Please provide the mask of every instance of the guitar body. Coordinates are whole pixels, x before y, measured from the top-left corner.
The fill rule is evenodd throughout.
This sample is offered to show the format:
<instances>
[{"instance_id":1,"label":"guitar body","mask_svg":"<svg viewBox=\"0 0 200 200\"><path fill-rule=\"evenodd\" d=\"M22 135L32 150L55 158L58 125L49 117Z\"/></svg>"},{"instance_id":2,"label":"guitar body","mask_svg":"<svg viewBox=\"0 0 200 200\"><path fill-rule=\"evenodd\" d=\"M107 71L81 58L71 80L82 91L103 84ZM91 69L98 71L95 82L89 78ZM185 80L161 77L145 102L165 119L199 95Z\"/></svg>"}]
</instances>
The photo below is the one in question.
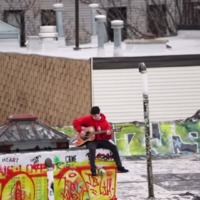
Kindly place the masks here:
<instances>
[{"instance_id":1,"label":"guitar body","mask_svg":"<svg viewBox=\"0 0 200 200\"><path fill-rule=\"evenodd\" d=\"M83 145L87 142L89 141L93 141L95 138L95 131L94 127L86 127L84 128L85 136L83 137L82 138L78 132L76 135L76 142L75 140L74 145L76 145L78 147Z\"/></svg>"},{"instance_id":2,"label":"guitar body","mask_svg":"<svg viewBox=\"0 0 200 200\"><path fill-rule=\"evenodd\" d=\"M78 132L75 136L74 136L70 138L70 142L76 146L78 147L84 145L86 142L95 140L95 135L97 134L101 134L107 132L107 130L105 130L95 131L94 127L83 127L83 131L85 132L85 136L83 137L82 138ZM116 129L111 130L113 131L119 131L122 129L120 128Z\"/></svg>"}]
</instances>

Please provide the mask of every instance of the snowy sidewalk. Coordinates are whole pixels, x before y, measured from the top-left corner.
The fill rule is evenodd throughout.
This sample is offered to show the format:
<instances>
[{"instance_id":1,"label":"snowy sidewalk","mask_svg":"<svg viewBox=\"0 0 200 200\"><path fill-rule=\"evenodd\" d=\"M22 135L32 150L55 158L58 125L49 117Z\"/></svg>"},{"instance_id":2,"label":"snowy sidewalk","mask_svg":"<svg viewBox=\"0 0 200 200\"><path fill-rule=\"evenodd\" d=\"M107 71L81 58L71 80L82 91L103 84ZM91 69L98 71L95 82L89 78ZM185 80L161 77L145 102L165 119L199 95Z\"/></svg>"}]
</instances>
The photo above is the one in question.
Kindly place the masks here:
<instances>
[{"instance_id":1,"label":"snowy sidewalk","mask_svg":"<svg viewBox=\"0 0 200 200\"><path fill-rule=\"evenodd\" d=\"M200 200L200 157L199 153L194 155L180 156L181 157L166 159L152 160L153 171L154 195L156 200L159 199L163 200L174 199L178 200L181 199L185 199ZM123 165L131 171L128 173L122 173L117 175L117 200L139 200L148 199L147 169L146 160L135 160L129 161L125 160L127 161L123 161Z\"/></svg>"}]
</instances>

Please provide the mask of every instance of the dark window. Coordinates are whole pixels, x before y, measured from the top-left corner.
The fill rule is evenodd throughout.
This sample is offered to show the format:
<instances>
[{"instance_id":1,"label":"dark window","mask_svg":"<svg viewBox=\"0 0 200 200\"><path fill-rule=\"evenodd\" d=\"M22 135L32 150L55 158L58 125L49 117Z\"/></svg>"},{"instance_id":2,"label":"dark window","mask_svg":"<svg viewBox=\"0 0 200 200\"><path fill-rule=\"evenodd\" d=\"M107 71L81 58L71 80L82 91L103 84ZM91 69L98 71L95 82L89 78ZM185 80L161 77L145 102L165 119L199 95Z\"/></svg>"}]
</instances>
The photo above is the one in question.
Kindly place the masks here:
<instances>
[{"instance_id":1,"label":"dark window","mask_svg":"<svg viewBox=\"0 0 200 200\"><path fill-rule=\"evenodd\" d=\"M21 46L25 46L25 26L24 15L24 11L20 10L5 10L4 13L4 21L9 24L19 29L20 31L20 42Z\"/></svg>"},{"instance_id":2,"label":"dark window","mask_svg":"<svg viewBox=\"0 0 200 200\"><path fill-rule=\"evenodd\" d=\"M107 23L108 39L111 41L115 40L114 39L113 33L113 29L111 27L111 21L116 20L120 20L124 21L124 26L122 30L122 40L126 39L127 37L126 26L125 26L127 19L127 8L125 7L112 7L114 8L109 8L107 12Z\"/></svg>"},{"instance_id":3,"label":"dark window","mask_svg":"<svg viewBox=\"0 0 200 200\"><path fill-rule=\"evenodd\" d=\"M148 31L154 34L158 37L160 36L164 36L166 33L167 22L166 17L166 5L149 5L147 9Z\"/></svg>"},{"instance_id":4,"label":"dark window","mask_svg":"<svg viewBox=\"0 0 200 200\"><path fill-rule=\"evenodd\" d=\"M188 25L200 25L200 2L193 2L188 0L183 2L183 12L184 20L183 24Z\"/></svg>"},{"instance_id":5,"label":"dark window","mask_svg":"<svg viewBox=\"0 0 200 200\"><path fill-rule=\"evenodd\" d=\"M41 10L41 25L43 26L47 25L51 25L55 26L56 24L56 14L54 10Z\"/></svg>"}]
</instances>

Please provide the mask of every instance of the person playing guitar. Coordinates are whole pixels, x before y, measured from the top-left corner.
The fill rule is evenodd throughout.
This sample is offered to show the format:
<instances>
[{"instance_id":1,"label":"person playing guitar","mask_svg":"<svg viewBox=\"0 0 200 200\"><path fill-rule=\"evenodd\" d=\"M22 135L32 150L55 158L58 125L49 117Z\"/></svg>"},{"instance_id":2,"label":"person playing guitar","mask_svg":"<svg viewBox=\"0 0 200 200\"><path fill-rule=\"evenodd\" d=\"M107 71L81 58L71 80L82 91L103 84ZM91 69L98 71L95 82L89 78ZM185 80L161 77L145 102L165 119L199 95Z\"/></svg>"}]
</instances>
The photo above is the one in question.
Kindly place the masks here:
<instances>
[{"instance_id":1,"label":"person playing guitar","mask_svg":"<svg viewBox=\"0 0 200 200\"><path fill-rule=\"evenodd\" d=\"M112 129L104 114L100 112L100 108L97 106L95 106L91 108L91 110L90 115L87 115L76 118L73 121L73 125L74 129L78 132L78 141L79 141L83 140L76 146L79 146L83 144L85 144L87 149L89 149L89 158L92 176L97 176L95 163L96 151L97 148L102 148L110 150L112 152L114 160L116 164L118 172L125 173L129 171L130 170L123 168L121 160L116 145L109 141L112 137ZM92 139L87 139L90 138Z\"/></svg>"}]
</instances>

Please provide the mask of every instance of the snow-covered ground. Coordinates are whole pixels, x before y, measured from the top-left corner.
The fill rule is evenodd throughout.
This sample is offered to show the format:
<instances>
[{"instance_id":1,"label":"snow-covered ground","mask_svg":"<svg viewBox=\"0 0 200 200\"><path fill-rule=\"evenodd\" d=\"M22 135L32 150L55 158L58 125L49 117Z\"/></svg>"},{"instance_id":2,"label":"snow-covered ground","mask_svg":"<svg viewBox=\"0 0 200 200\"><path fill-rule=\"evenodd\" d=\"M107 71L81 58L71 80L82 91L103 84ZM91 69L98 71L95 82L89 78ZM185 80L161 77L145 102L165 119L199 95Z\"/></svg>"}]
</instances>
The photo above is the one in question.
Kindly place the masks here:
<instances>
[{"instance_id":1,"label":"snow-covered ground","mask_svg":"<svg viewBox=\"0 0 200 200\"><path fill-rule=\"evenodd\" d=\"M154 159L152 160L153 176L154 189L153 190L154 196L156 200L178 199L191 199L196 200L200 199L200 154L193 154L195 155L181 156L176 158ZM117 175L117 200L138 200L149 199L149 194L147 178L147 167L146 160L137 159L139 160L127 160L123 161L123 165L131 171L128 173L121 173ZM150 194L152 194L152 190L150 190Z\"/></svg>"}]
</instances>

